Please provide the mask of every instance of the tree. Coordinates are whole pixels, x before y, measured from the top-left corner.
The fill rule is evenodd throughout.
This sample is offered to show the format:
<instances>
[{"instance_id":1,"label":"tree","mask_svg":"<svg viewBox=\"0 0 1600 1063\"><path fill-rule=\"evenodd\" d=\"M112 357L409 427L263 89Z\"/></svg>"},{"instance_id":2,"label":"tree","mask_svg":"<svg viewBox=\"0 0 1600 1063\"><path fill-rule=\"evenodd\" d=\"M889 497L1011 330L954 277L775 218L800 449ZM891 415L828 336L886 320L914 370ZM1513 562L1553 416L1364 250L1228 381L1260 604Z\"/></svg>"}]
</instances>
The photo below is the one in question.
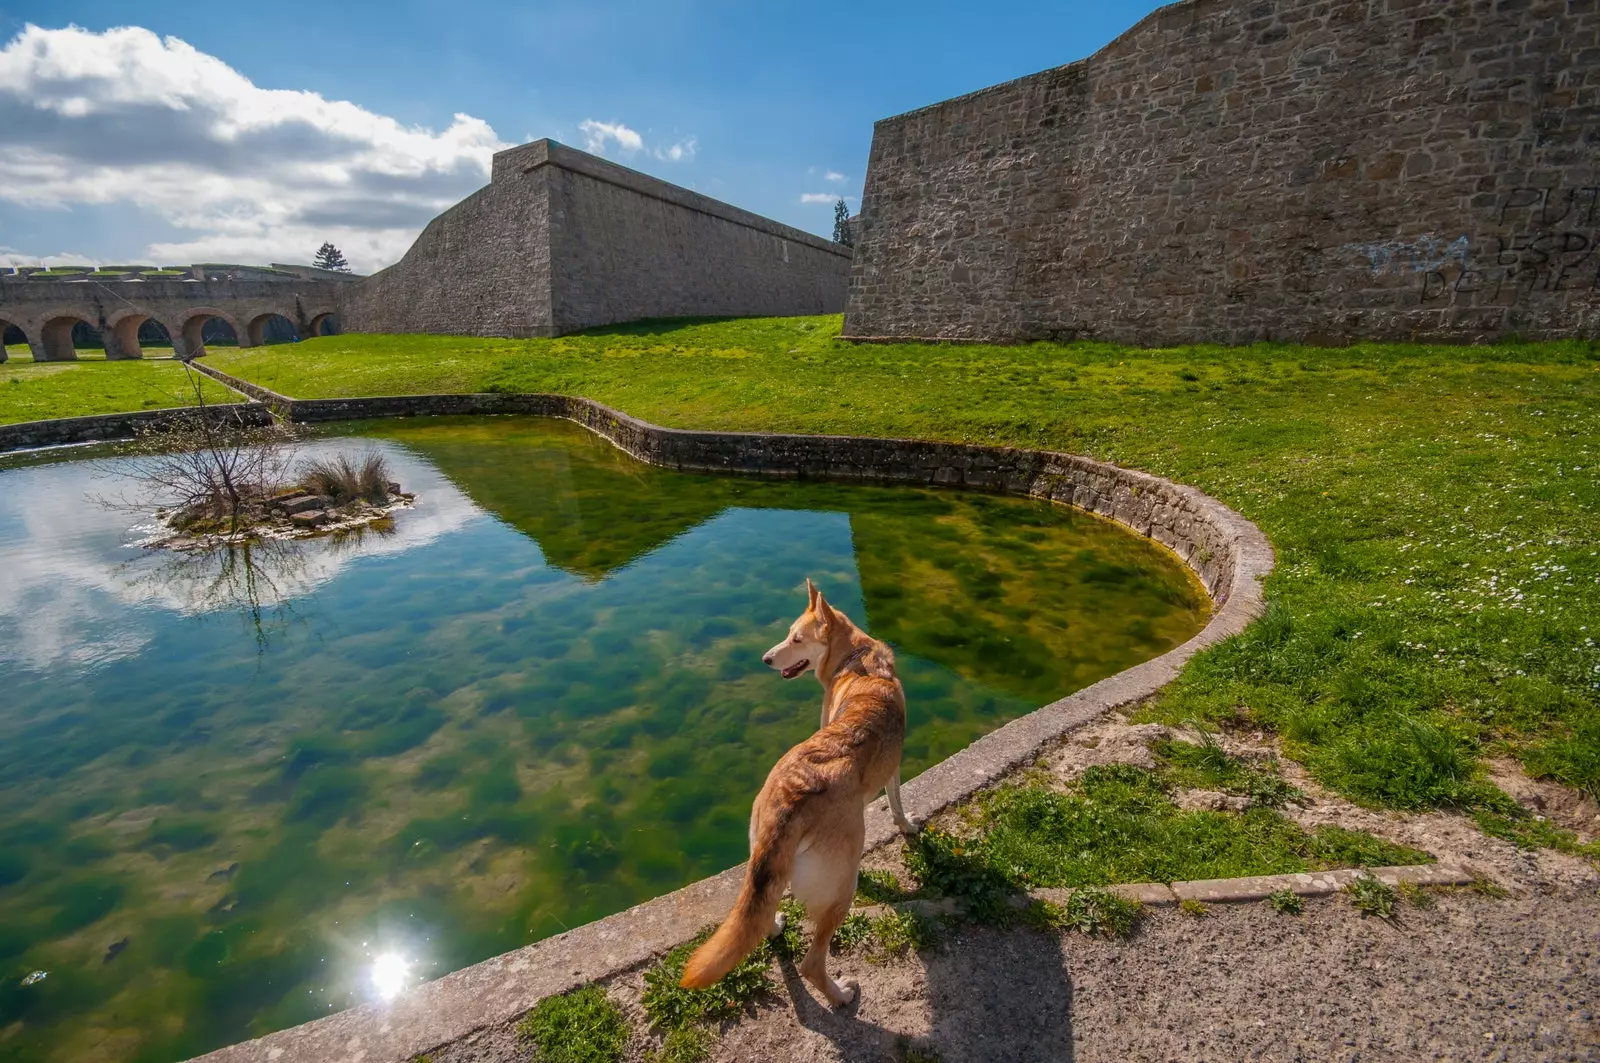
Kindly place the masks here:
<instances>
[{"instance_id":1,"label":"tree","mask_svg":"<svg viewBox=\"0 0 1600 1063\"><path fill-rule=\"evenodd\" d=\"M325 242L318 250L314 259L314 265L319 268L339 272L350 272L350 268L341 251L330 242Z\"/></svg>"},{"instance_id":2,"label":"tree","mask_svg":"<svg viewBox=\"0 0 1600 1063\"><path fill-rule=\"evenodd\" d=\"M850 212L845 200L841 197L836 202L834 208L834 223L833 240L846 246L853 246L854 240L850 218Z\"/></svg>"}]
</instances>

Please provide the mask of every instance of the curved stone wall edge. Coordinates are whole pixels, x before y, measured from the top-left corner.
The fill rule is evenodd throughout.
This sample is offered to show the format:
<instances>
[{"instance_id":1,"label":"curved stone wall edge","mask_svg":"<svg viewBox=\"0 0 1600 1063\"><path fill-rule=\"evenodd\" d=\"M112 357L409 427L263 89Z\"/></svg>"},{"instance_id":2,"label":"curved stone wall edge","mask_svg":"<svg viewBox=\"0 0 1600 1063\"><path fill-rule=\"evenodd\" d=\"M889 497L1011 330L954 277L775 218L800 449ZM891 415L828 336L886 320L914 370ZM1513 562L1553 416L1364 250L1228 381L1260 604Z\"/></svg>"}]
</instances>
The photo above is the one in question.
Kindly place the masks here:
<instances>
[{"instance_id":1,"label":"curved stone wall edge","mask_svg":"<svg viewBox=\"0 0 1600 1063\"><path fill-rule=\"evenodd\" d=\"M584 398L556 395L446 395L294 400L204 366L201 370L298 423L404 416L528 414L570 419L646 463L689 471L920 483L1047 498L1100 514L1173 549L1202 581L1217 606L1208 625L1181 646L1015 719L923 772L902 787L907 813L919 821L995 782L1068 732L1118 708L1145 699L1173 680L1193 654L1242 631L1266 607L1262 582L1275 565L1267 538L1251 521L1195 488L1088 458L1046 451L866 437L708 432L663 428ZM541 999L649 962L725 915L743 879L742 865L569 932L486 960L420 986L391 1004L365 1005L198 1057L207 1063L400 1063L486 1028L515 1020ZM867 848L887 843L896 833L882 797L867 809Z\"/></svg>"}]
</instances>

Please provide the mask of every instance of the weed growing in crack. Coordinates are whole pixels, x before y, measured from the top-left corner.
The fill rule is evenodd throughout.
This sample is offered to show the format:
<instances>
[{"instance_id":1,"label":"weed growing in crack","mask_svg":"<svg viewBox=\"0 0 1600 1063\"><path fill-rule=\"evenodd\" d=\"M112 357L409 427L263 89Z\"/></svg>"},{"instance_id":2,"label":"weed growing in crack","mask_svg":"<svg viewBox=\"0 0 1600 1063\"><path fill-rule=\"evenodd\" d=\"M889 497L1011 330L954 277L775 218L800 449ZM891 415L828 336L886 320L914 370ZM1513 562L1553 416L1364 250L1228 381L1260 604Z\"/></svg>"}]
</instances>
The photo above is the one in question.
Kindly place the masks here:
<instances>
[{"instance_id":1,"label":"weed growing in crack","mask_svg":"<svg viewBox=\"0 0 1600 1063\"><path fill-rule=\"evenodd\" d=\"M861 952L869 962L880 963L931 947L937 941L938 931L935 922L910 909L899 909L874 917L859 912L850 914L833 937L833 947L840 952Z\"/></svg>"},{"instance_id":2,"label":"weed growing in crack","mask_svg":"<svg viewBox=\"0 0 1600 1063\"><path fill-rule=\"evenodd\" d=\"M1142 915L1142 904L1110 891L1085 887L1073 891L1064 905L1037 899L1024 910L1024 920L1035 928L1043 930L1072 930L1089 935L1100 934L1118 938L1130 936Z\"/></svg>"},{"instance_id":3,"label":"weed growing in crack","mask_svg":"<svg viewBox=\"0 0 1600 1063\"><path fill-rule=\"evenodd\" d=\"M535 1063L618 1063L630 1035L630 1026L620 1007L609 998L602 987L591 984L568 994L546 998L534 1007L517 1027L518 1038L532 1049Z\"/></svg>"},{"instance_id":4,"label":"weed growing in crack","mask_svg":"<svg viewBox=\"0 0 1600 1063\"><path fill-rule=\"evenodd\" d=\"M1179 904L1179 909L1182 914L1194 918L1203 918L1209 915L1209 906L1202 902L1194 899L1182 899Z\"/></svg>"},{"instance_id":5,"label":"weed growing in crack","mask_svg":"<svg viewBox=\"0 0 1600 1063\"><path fill-rule=\"evenodd\" d=\"M1465 888L1479 895L1497 899L1503 899L1511 896L1511 891L1497 882L1482 876L1475 876L1470 884Z\"/></svg>"},{"instance_id":6,"label":"weed growing in crack","mask_svg":"<svg viewBox=\"0 0 1600 1063\"><path fill-rule=\"evenodd\" d=\"M1394 914L1398 895L1395 889L1372 875L1364 874L1354 879L1343 891L1350 896L1353 906L1367 915L1374 915L1387 919L1392 918Z\"/></svg>"},{"instance_id":7,"label":"weed growing in crack","mask_svg":"<svg viewBox=\"0 0 1600 1063\"><path fill-rule=\"evenodd\" d=\"M1413 881L1403 880L1397 885L1396 890L1400 898L1415 908L1426 910L1435 907L1435 900L1426 888Z\"/></svg>"},{"instance_id":8,"label":"weed growing in crack","mask_svg":"<svg viewBox=\"0 0 1600 1063\"><path fill-rule=\"evenodd\" d=\"M1269 894L1267 898L1269 905L1280 914L1288 914L1297 915L1303 913L1303 899L1291 889L1280 889Z\"/></svg>"}]
</instances>

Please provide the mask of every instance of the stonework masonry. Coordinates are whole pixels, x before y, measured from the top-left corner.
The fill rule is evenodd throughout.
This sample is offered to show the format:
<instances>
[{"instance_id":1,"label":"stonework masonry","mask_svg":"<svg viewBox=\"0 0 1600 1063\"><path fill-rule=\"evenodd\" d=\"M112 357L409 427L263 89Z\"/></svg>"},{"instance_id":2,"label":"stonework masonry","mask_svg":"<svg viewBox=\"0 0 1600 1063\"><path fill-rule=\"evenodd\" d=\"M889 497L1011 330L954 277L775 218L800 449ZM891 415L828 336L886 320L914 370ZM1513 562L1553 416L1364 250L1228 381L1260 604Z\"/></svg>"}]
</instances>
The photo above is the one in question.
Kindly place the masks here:
<instances>
[{"instance_id":1,"label":"stonework masonry","mask_svg":"<svg viewBox=\"0 0 1600 1063\"><path fill-rule=\"evenodd\" d=\"M1095 338L1141 345L1270 340L1333 343L1362 339L1474 342L1516 336L1544 339L1600 335L1600 0L1188 0L1158 10L1090 58L877 123L873 140L845 327L846 337L996 340Z\"/></svg>"},{"instance_id":2,"label":"stonework masonry","mask_svg":"<svg viewBox=\"0 0 1600 1063\"><path fill-rule=\"evenodd\" d=\"M146 281L135 282L41 281L21 277L0 281L0 328L9 325L21 330L36 361L74 360L77 356L70 334L80 320L100 330L108 359L142 358L138 334L140 326L151 319L163 325L179 358L204 355L202 328L212 318L228 322L242 348L262 344L266 322L275 315L287 318L301 338L318 335L325 321L337 314L340 298L354 282L303 278L286 281ZM0 344L0 362L7 360Z\"/></svg>"},{"instance_id":3,"label":"stonework masonry","mask_svg":"<svg viewBox=\"0 0 1600 1063\"><path fill-rule=\"evenodd\" d=\"M768 316L842 312L850 268L850 249L546 139L496 154L490 184L431 222L401 262L349 287L342 306L341 325L346 332L429 333L515 337L558 335L590 327L650 318L709 316Z\"/></svg>"}]
</instances>

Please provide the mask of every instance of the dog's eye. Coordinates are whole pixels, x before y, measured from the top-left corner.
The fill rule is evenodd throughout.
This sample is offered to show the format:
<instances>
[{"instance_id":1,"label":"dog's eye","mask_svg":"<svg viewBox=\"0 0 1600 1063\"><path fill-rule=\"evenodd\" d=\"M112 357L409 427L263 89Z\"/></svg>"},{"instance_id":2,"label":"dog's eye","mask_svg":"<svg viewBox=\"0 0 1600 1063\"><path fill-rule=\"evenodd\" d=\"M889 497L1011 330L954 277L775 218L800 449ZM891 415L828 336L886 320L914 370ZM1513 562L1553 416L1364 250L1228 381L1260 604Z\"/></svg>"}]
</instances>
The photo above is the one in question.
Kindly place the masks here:
<instances>
[{"instance_id":1,"label":"dog's eye","mask_svg":"<svg viewBox=\"0 0 1600 1063\"><path fill-rule=\"evenodd\" d=\"M791 635L791 642L796 644L801 641L801 637L798 633Z\"/></svg>"}]
</instances>

